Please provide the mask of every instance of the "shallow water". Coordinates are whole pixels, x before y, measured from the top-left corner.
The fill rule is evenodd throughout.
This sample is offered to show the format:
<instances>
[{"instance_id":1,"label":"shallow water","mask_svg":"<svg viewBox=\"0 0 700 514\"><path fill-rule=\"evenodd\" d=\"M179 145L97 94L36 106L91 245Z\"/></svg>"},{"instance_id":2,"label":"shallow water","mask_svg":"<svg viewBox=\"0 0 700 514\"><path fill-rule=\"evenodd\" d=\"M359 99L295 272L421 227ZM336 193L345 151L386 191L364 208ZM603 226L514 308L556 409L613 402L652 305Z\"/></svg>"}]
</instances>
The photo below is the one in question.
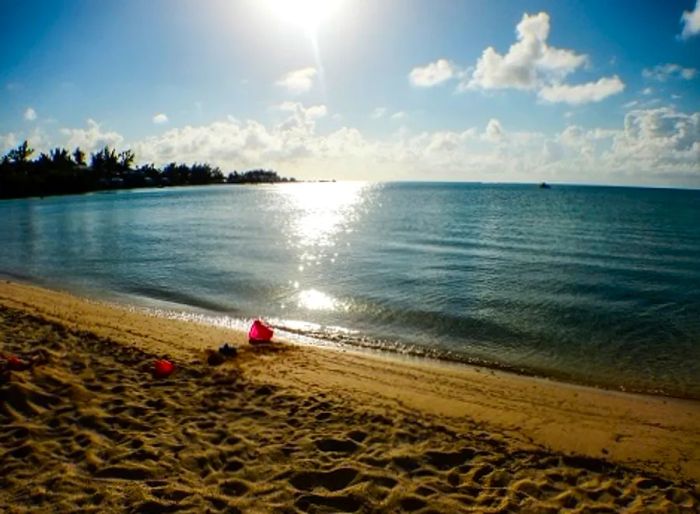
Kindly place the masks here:
<instances>
[{"instance_id":1,"label":"shallow water","mask_svg":"<svg viewBox=\"0 0 700 514\"><path fill-rule=\"evenodd\" d=\"M205 313L240 324L259 315L292 332L352 344L494 365L580 382L700 399L700 191L560 186L545 190L529 185L409 183L311 183L263 186L220 186L131 191L0 202L0 273L89 295L178 311Z\"/></svg>"}]
</instances>

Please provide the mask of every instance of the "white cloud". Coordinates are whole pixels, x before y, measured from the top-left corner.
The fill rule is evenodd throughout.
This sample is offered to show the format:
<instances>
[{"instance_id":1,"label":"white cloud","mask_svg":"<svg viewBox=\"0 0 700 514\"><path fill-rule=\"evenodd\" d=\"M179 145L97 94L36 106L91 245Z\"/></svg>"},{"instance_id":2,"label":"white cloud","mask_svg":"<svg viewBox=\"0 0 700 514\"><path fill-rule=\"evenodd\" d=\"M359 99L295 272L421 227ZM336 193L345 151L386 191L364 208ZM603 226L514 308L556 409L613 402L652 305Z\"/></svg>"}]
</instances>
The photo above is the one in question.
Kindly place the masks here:
<instances>
[{"instance_id":1,"label":"white cloud","mask_svg":"<svg viewBox=\"0 0 700 514\"><path fill-rule=\"evenodd\" d=\"M308 130L314 130L316 120L327 116L328 110L326 106L322 104L305 107L300 103L287 101L275 106L277 110L291 114L278 126L282 128L297 127L303 127Z\"/></svg>"},{"instance_id":2,"label":"white cloud","mask_svg":"<svg viewBox=\"0 0 700 514\"><path fill-rule=\"evenodd\" d=\"M376 107L370 115L370 118L376 120L387 117L390 119L395 121L402 120L408 117L408 113L404 111L397 111L390 114L388 109L385 107Z\"/></svg>"},{"instance_id":3,"label":"white cloud","mask_svg":"<svg viewBox=\"0 0 700 514\"><path fill-rule=\"evenodd\" d=\"M660 107L662 108L632 111L625 116L623 137L626 142L638 142L642 144L648 144L652 141L658 142L663 141L665 146L669 146L676 150L687 150L700 143L700 112L688 115L669 107Z\"/></svg>"},{"instance_id":4,"label":"white cloud","mask_svg":"<svg viewBox=\"0 0 700 514\"><path fill-rule=\"evenodd\" d=\"M686 80L690 80L696 76L697 74L697 69L693 68L683 68L680 73L682 78Z\"/></svg>"},{"instance_id":5,"label":"white cloud","mask_svg":"<svg viewBox=\"0 0 700 514\"><path fill-rule=\"evenodd\" d=\"M169 119L167 115L163 113L159 113L155 115L154 115L152 119L153 123L158 124L162 124L166 123L170 120Z\"/></svg>"},{"instance_id":6,"label":"white cloud","mask_svg":"<svg viewBox=\"0 0 700 514\"><path fill-rule=\"evenodd\" d=\"M431 134L423 133L415 139L419 140L423 139L427 141L425 145L425 153L430 156L436 157L443 156L443 161L445 156L451 155L459 151L471 142L477 140L478 136L478 132L476 128L471 128L461 132L447 131L439 131Z\"/></svg>"},{"instance_id":7,"label":"white cloud","mask_svg":"<svg viewBox=\"0 0 700 514\"><path fill-rule=\"evenodd\" d=\"M31 107L29 107L25 110L24 115L24 119L27 121L35 121L37 118L37 114L35 110Z\"/></svg>"},{"instance_id":8,"label":"white cloud","mask_svg":"<svg viewBox=\"0 0 700 514\"><path fill-rule=\"evenodd\" d=\"M279 110L286 112L291 112L299 115L305 118L314 119L325 117L328 112L326 105L316 105L305 108L302 103L286 101L275 107Z\"/></svg>"},{"instance_id":9,"label":"white cloud","mask_svg":"<svg viewBox=\"0 0 700 514\"><path fill-rule=\"evenodd\" d=\"M85 151L89 152L97 150L105 146L109 146L114 148L122 144L124 140L123 136L117 132L109 131L103 132L99 123L91 119L87 119L87 128L62 128L61 132L66 138L66 146L69 148L79 147Z\"/></svg>"},{"instance_id":10,"label":"white cloud","mask_svg":"<svg viewBox=\"0 0 700 514\"><path fill-rule=\"evenodd\" d=\"M222 121L203 126L172 129L163 134L142 140L134 145L138 160L151 161L161 164L171 161L194 162L210 162L227 170L257 167L273 167L283 173L301 178L349 178L386 180L423 177L437 179L509 181L559 181L607 183L700 184L700 113L685 114L668 107L653 109L639 109L628 112L620 126L614 129L586 128L572 124L554 135L531 132L506 132L498 119L490 119L483 130L473 127L460 131L413 132L399 131L387 138L371 139L356 128L344 127L321 134L312 119L324 110L289 102L281 111L292 114L285 122L269 126L250 120L244 122Z\"/></svg>"},{"instance_id":11,"label":"white cloud","mask_svg":"<svg viewBox=\"0 0 700 514\"><path fill-rule=\"evenodd\" d=\"M310 107L306 108L305 116L311 119L319 119L325 117L328 113L328 108L324 105L315 105Z\"/></svg>"},{"instance_id":12,"label":"white cloud","mask_svg":"<svg viewBox=\"0 0 700 514\"><path fill-rule=\"evenodd\" d=\"M426 75L425 85L434 85L429 77L436 77L437 63L444 62L443 68L449 65L452 72L441 77L440 82L456 76L461 79L458 90L489 90L512 89L538 92L539 97L550 102L564 102L574 105L599 101L624 89L624 84L618 76L600 78L596 81L574 85L564 83L565 78L588 63L588 57L572 50L552 47L547 42L550 31L550 17L545 11L534 15L524 14L516 29L517 41L511 45L507 53L501 55L492 46L485 49L473 69L454 74L455 67L443 59L422 68L415 68L410 74Z\"/></svg>"},{"instance_id":13,"label":"white cloud","mask_svg":"<svg viewBox=\"0 0 700 514\"><path fill-rule=\"evenodd\" d=\"M503 89L510 88L528 90L539 88L542 84L562 79L585 64L588 59L586 55L578 54L571 50L550 47L547 43L550 30L550 19L547 13L541 12L536 15L525 14L516 28L517 40L504 55L500 54L492 47L488 47L478 60L470 79L462 84L463 88L482 89Z\"/></svg>"},{"instance_id":14,"label":"white cloud","mask_svg":"<svg viewBox=\"0 0 700 514\"><path fill-rule=\"evenodd\" d=\"M608 155L610 168L631 169L635 166L658 173L669 172L695 172L696 180L700 179L700 112L689 114L681 113L670 107L631 111L625 117L623 130L615 137L613 145Z\"/></svg>"},{"instance_id":15,"label":"white cloud","mask_svg":"<svg viewBox=\"0 0 700 514\"><path fill-rule=\"evenodd\" d=\"M445 59L440 59L423 67L416 67L409 73L409 79L412 84L417 87L430 87L438 85L452 78L456 73L456 67Z\"/></svg>"},{"instance_id":16,"label":"white cloud","mask_svg":"<svg viewBox=\"0 0 700 514\"><path fill-rule=\"evenodd\" d=\"M295 70L287 73L276 82L277 85L286 88L290 93L299 94L309 91L312 87L314 78L317 74L317 70L313 67L307 67L301 69Z\"/></svg>"},{"instance_id":17,"label":"white cloud","mask_svg":"<svg viewBox=\"0 0 700 514\"><path fill-rule=\"evenodd\" d=\"M688 67L683 67L677 64L672 63L662 64L649 68L645 68L642 72L643 77L663 82L671 78L681 78L687 80L693 79L697 74L697 69Z\"/></svg>"},{"instance_id":18,"label":"white cloud","mask_svg":"<svg viewBox=\"0 0 700 514\"><path fill-rule=\"evenodd\" d=\"M598 81L575 85L557 84L543 87L539 92L539 97L549 102L556 103L563 102L572 105L578 105L593 102L598 102L612 95L619 93L624 90L625 86L623 82L617 76L600 78Z\"/></svg>"},{"instance_id":19,"label":"white cloud","mask_svg":"<svg viewBox=\"0 0 700 514\"><path fill-rule=\"evenodd\" d=\"M242 122L230 117L225 121L216 122L206 126L174 128L160 135L147 138L134 144L134 150L139 160L161 164L172 161L187 162L208 162L233 169L275 166L281 169L286 169L304 158L321 158L320 148L328 144L328 139L316 135L316 121L328 115L328 108L324 105L317 105L306 107L297 102L285 102L273 108L287 116L282 121L269 127L253 120Z\"/></svg>"},{"instance_id":20,"label":"white cloud","mask_svg":"<svg viewBox=\"0 0 700 514\"><path fill-rule=\"evenodd\" d=\"M4 153L8 150L15 147L20 143L15 133L11 132L6 134L0 134L0 151Z\"/></svg>"},{"instance_id":21,"label":"white cloud","mask_svg":"<svg viewBox=\"0 0 700 514\"><path fill-rule=\"evenodd\" d=\"M681 18L681 22L683 23L683 27L681 35L681 38L687 39L700 33L700 0L697 0L693 11L684 11Z\"/></svg>"},{"instance_id":22,"label":"white cloud","mask_svg":"<svg viewBox=\"0 0 700 514\"><path fill-rule=\"evenodd\" d=\"M21 133L12 133L8 134L7 142L16 147L19 143L25 140L29 142L30 147L34 149L33 157L40 155L40 153L49 151L51 147L51 136L40 126L34 126L29 132Z\"/></svg>"},{"instance_id":23,"label":"white cloud","mask_svg":"<svg viewBox=\"0 0 700 514\"><path fill-rule=\"evenodd\" d=\"M542 153L544 161L544 169L558 176L575 178L576 169L580 170L578 182L630 183L635 184L700 185L700 112L689 114L679 112L670 107L652 109L637 109L626 114L622 129L593 129L587 130L577 126L569 126L565 130L544 142Z\"/></svg>"},{"instance_id":24,"label":"white cloud","mask_svg":"<svg viewBox=\"0 0 700 514\"><path fill-rule=\"evenodd\" d=\"M104 131L94 120L89 120L86 128L62 129L63 145L71 148L77 145L91 152L106 144L115 147L130 147L136 152L137 162L154 162L160 165L170 162L208 162L228 171L270 166L283 174L306 178L337 178L379 180L414 179L508 181L532 181L700 185L700 112L690 113L679 112L674 107L638 108L627 112L616 127L604 129L570 125L559 133L547 134L503 129L503 120L492 118L482 127L467 127L463 129L415 132L403 129L381 138L372 138L356 128L345 126L332 130L322 130L317 121L329 115L325 105L305 106L297 102L285 102L273 107L281 120L268 124L231 117L207 125L172 128L163 133L126 144L119 133ZM44 134L36 131L28 134L10 134L0 137L0 143L7 145L27 138L38 151L51 147Z\"/></svg>"},{"instance_id":25,"label":"white cloud","mask_svg":"<svg viewBox=\"0 0 700 514\"><path fill-rule=\"evenodd\" d=\"M310 155L307 146L309 137L314 125L296 121L269 128L251 119L243 123L237 123L229 121L217 122L204 126L194 127L188 126L181 128L172 129L161 135L148 138L135 145L135 151L139 159L143 159L161 164L170 161L192 162L199 161L239 168L279 165L288 166L300 157Z\"/></svg>"},{"instance_id":26,"label":"white cloud","mask_svg":"<svg viewBox=\"0 0 700 514\"><path fill-rule=\"evenodd\" d=\"M496 119L490 119L485 129L482 139L491 142L495 143L500 142L505 138L505 134L500 122Z\"/></svg>"},{"instance_id":27,"label":"white cloud","mask_svg":"<svg viewBox=\"0 0 700 514\"><path fill-rule=\"evenodd\" d=\"M370 116L373 119L379 119L386 115L387 111L387 108L383 107L376 107L372 112Z\"/></svg>"}]
</instances>

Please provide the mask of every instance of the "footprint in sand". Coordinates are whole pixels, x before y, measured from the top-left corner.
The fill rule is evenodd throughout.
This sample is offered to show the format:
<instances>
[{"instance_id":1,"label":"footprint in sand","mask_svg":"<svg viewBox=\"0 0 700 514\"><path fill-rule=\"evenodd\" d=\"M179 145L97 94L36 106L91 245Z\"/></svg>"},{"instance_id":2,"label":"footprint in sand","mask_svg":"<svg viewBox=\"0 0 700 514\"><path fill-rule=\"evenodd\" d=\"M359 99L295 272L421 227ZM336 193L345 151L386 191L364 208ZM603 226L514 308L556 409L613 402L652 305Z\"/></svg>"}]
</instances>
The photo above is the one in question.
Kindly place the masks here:
<instances>
[{"instance_id":1,"label":"footprint in sand","mask_svg":"<svg viewBox=\"0 0 700 514\"><path fill-rule=\"evenodd\" d=\"M346 488L357 478L359 471L353 468L339 468L327 472L317 471L303 471L295 473L288 479L291 485L299 490L309 491L317 487L322 487L329 491L338 491Z\"/></svg>"},{"instance_id":2,"label":"footprint in sand","mask_svg":"<svg viewBox=\"0 0 700 514\"><path fill-rule=\"evenodd\" d=\"M305 495L296 500L295 505L306 512L310 511L312 507L327 507L331 509L331 512L357 512L363 505L362 500L352 495L332 495L327 496L317 495Z\"/></svg>"},{"instance_id":3,"label":"footprint in sand","mask_svg":"<svg viewBox=\"0 0 700 514\"><path fill-rule=\"evenodd\" d=\"M314 442L318 449L324 452L353 453L360 447L355 441L348 439L347 440L331 438L326 438L322 439L319 439Z\"/></svg>"}]
</instances>

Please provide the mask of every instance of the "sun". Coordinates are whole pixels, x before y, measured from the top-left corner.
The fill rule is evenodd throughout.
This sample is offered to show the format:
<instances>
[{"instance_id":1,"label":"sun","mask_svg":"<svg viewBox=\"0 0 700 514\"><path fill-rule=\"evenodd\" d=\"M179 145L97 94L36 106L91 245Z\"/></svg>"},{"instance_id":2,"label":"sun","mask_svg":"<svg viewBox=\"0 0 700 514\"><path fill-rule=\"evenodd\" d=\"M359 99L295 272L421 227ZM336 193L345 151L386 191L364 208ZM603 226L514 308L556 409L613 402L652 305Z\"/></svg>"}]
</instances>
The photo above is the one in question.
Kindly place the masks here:
<instances>
[{"instance_id":1,"label":"sun","mask_svg":"<svg viewBox=\"0 0 700 514\"><path fill-rule=\"evenodd\" d=\"M315 35L321 25L339 10L342 0L267 0L270 10L278 17L284 21L302 28L309 35Z\"/></svg>"}]
</instances>

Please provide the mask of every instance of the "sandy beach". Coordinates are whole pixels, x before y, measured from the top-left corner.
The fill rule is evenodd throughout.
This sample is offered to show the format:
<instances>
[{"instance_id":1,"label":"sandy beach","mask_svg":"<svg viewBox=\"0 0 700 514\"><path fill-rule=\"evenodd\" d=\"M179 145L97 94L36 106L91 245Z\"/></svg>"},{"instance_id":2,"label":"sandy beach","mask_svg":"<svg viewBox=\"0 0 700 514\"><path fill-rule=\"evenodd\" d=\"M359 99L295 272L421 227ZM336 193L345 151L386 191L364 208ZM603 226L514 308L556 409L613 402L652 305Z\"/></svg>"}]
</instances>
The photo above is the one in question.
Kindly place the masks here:
<instances>
[{"instance_id":1,"label":"sandy beach","mask_svg":"<svg viewBox=\"0 0 700 514\"><path fill-rule=\"evenodd\" d=\"M700 504L700 404L696 402L600 390L471 367L401 359L383 355L299 346L281 341L269 346L251 347L242 333L158 316L24 284L0 283L0 352L37 362L30 370L4 372L0 377L0 512L320 512L698 512ZM218 366L208 365L206 352L225 342L238 346L238 355ZM150 372L154 358L169 357L178 368L169 378L155 379Z\"/></svg>"}]
</instances>

